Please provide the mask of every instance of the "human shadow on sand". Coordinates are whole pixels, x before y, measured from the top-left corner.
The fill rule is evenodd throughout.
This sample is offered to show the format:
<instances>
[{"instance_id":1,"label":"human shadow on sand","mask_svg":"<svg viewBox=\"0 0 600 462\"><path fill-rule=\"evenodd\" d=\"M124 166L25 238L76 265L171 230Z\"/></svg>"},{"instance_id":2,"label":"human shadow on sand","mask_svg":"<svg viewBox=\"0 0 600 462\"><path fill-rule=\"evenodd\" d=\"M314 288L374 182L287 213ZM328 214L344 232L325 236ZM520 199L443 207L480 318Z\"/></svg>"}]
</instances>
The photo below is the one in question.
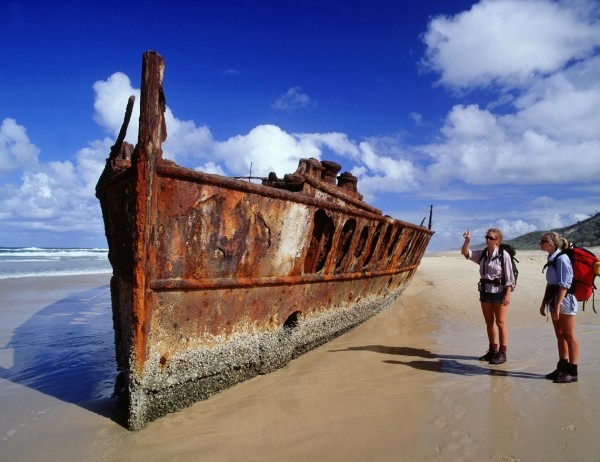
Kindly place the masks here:
<instances>
[{"instance_id":1,"label":"human shadow on sand","mask_svg":"<svg viewBox=\"0 0 600 462\"><path fill-rule=\"evenodd\" d=\"M367 345L363 346L350 347L340 350L329 350L333 352L358 351L368 351L391 355L412 356L416 356L431 359L443 359L466 360L477 359L477 357L471 356L449 355L435 354L425 349L409 347L399 347L379 345Z\"/></svg>"},{"instance_id":2,"label":"human shadow on sand","mask_svg":"<svg viewBox=\"0 0 600 462\"><path fill-rule=\"evenodd\" d=\"M112 315L109 286L102 286L68 296L38 311L24 323L15 329L12 337L7 345L0 345L0 349L12 349L12 366L0 367L0 377L30 388L63 401L75 404L105 417L116 420L117 412L117 399L112 398L117 372L117 368L114 351L114 337L112 323Z\"/></svg>"},{"instance_id":3,"label":"human shadow on sand","mask_svg":"<svg viewBox=\"0 0 600 462\"><path fill-rule=\"evenodd\" d=\"M469 364L460 361L471 360L478 360L478 357L474 356L449 355L432 353L428 350L424 349L408 347L395 347L380 345L364 345L366 346L351 347L341 350L329 350L333 352L354 351L370 351L384 354L417 357L425 358L430 360L414 360L410 361L388 360L382 361L389 364L405 365L420 370L469 376L480 375L490 375L497 376L514 377L539 380L540 379L545 380L545 375L531 373L518 371L505 370L503 365L501 370L496 366L484 367L480 365Z\"/></svg>"}]
</instances>

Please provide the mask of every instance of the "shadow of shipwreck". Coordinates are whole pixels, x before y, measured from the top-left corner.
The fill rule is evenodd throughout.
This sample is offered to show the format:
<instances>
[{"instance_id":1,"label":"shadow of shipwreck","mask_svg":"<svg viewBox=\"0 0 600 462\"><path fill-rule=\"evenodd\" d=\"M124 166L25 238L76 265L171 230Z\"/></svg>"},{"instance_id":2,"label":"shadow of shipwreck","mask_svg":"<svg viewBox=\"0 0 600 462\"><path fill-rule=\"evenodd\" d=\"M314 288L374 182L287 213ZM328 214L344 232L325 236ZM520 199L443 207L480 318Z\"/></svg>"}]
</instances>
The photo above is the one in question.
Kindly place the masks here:
<instances>
[{"instance_id":1,"label":"shadow of shipwreck","mask_svg":"<svg viewBox=\"0 0 600 462\"><path fill-rule=\"evenodd\" d=\"M109 286L102 286L71 295L40 310L15 330L8 344L0 348L12 350L12 367L0 367L0 377L30 388L63 401L71 403L116 421L118 400L112 397L117 375L117 368L114 351L114 339Z\"/></svg>"}]
</instances>

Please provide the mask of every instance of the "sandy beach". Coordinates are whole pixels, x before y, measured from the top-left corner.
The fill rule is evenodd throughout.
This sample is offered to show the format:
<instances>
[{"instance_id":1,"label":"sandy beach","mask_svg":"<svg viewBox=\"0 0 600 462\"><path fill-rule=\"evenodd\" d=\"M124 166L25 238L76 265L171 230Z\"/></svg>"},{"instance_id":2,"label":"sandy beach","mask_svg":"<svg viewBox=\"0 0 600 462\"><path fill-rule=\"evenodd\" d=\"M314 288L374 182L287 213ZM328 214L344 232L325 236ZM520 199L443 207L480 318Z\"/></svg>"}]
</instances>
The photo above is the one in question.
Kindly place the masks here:
<instances>
[{"instance_id":1,"label":"sandy beach","mask_svg":"<svg viewBox=\"0 0 600 462\"><path fill-rule=\"evenodd\" d=\"M520 277L508 314L510 337L507 363L497 367L476 360L488 346L476 292L477 266L455 253L427 254L409 288L392 307L347 334L295 360L279 371L250 380L182 411L157 420L138 432L129 432L114 421L115 401L111 396L115 370L108 275L10 279L0 280L0 461L282 461L600 461L600 316L589 307L578 315L578 333L581 351L579 383L561 385L545 380L544 375L554 369L557 359L555 339L551 323L537 312L545 283L541 270L546 256L541 252L518 252Z\"/></svg>"}]
</instances>

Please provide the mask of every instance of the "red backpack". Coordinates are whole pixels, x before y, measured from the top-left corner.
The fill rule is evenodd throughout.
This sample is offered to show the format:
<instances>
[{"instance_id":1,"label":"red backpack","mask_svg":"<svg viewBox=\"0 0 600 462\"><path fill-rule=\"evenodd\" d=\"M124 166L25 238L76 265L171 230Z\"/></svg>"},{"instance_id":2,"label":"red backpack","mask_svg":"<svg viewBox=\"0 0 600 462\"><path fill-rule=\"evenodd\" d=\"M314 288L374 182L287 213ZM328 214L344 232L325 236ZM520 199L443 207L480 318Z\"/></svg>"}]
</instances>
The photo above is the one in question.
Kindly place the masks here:
<instances>
[{"instance_id":1,"label":"red backpack","mask_svg":"<svg viewBox=\"0 0 600 462\"><path fill-rule=\"evenodd\" d=\"M545 265L544 269L549 265L555 267L558 256L565 254L569 257L573 268L573 280L570 288L567 292L573 294L577 300L583 302L583 309L585 309L585 302L591 298L596 287L594 283L594 279L598 274L594 271L598 271L600 259L593 253L587 249L571 244L566 250L561 251L553 261L553 262ZM593 303L593 309L596 313L594 299L592 297Z\"/></svg>"}]
</instances>

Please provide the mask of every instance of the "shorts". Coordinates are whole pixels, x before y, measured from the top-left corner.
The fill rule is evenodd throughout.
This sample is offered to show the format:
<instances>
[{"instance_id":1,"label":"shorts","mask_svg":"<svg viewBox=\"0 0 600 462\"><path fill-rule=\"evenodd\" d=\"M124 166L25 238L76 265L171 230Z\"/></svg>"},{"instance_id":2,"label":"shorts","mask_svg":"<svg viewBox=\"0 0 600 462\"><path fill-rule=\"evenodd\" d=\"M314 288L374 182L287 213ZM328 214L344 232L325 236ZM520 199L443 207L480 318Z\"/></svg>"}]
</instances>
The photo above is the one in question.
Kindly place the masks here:
<instances>
[{"instance_id":1,"label":"shorts","mask_svg":"<svg viewBox=\"0 0 600 462\"><path fill-rule=\"evenodd\" d=\"M567 307L563 304L561 304L560 309L560 314L563 315L569 315L574 316L577 314L578 310L578 304L576 304L573 308Z\"/></svg>"},{"instance_id":2,"label":"shorts","mask_svg":"<svg viewBox=\"0 0 600 462\"><path fill-rule=\"evenodd\" d=\"M480 302L496 304L501 304L503 300L506 288L500 292L496 293L482 292L480 292L480 299L479 297Z\"/></svg>"}]
</instances>

